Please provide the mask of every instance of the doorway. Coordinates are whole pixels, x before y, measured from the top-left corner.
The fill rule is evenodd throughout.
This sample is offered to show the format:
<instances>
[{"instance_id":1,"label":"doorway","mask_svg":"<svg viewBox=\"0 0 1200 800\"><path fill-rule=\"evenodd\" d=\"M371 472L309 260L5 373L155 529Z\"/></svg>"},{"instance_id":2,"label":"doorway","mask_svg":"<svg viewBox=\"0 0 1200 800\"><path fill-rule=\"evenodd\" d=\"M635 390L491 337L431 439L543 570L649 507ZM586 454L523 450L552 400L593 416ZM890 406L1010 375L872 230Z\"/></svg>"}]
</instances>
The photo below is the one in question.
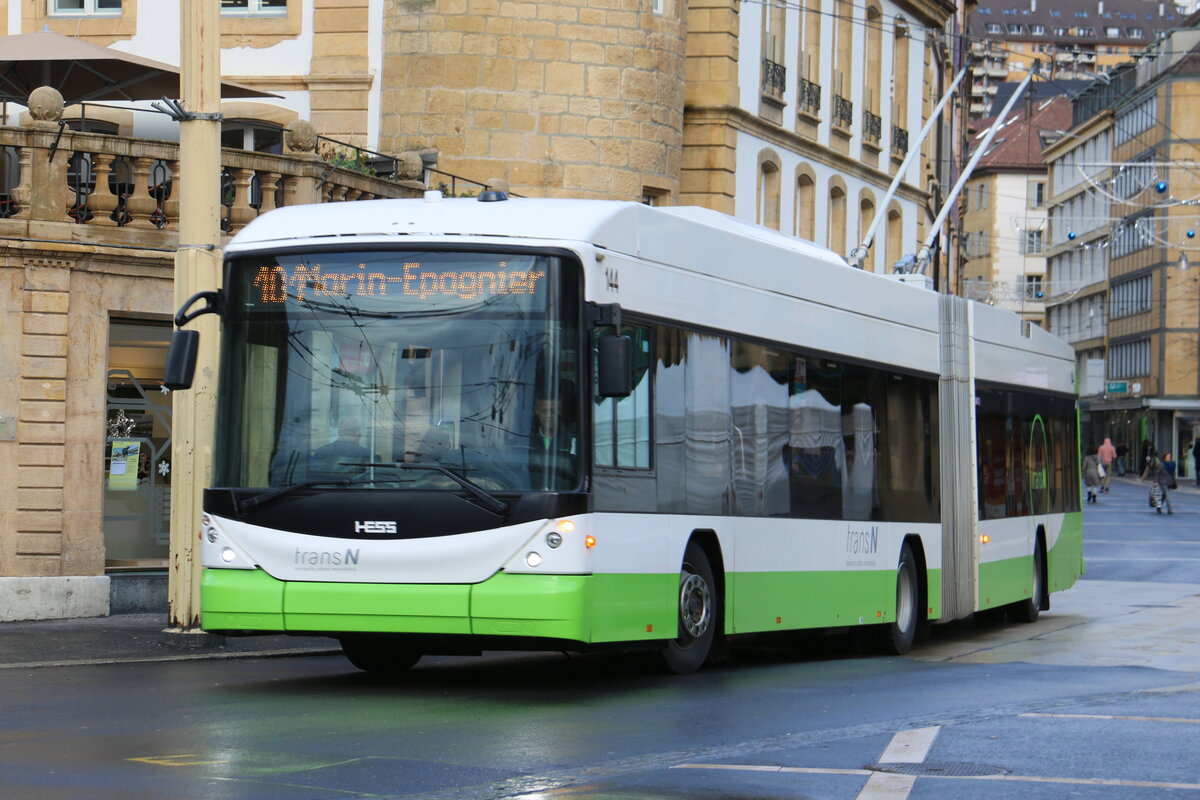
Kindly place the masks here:
<instances>
[{"instance_id":1,"label":"doorway","mask_svg":"<svg viewBox=\"0 0 1200 800\"><path fill-rule=\"evenodd\" d=\"M169 542L171 456L171 397L161 386L171 328L170 324L114 321L110 322L106 392L106 414L103 517L106 572L164 569L167 565Z\"/></svg>"}]
</instances>

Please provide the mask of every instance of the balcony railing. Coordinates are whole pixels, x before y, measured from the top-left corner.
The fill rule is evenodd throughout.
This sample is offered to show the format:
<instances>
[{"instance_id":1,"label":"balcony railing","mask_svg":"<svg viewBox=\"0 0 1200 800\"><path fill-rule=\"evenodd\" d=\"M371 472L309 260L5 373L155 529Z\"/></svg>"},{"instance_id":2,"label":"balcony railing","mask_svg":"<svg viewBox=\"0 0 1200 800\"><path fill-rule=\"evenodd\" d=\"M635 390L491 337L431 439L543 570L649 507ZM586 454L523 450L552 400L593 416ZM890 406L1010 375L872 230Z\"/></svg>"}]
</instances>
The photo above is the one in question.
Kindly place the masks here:
<instances>
[{"instance_id":1,"label":"balcony railing","mask_svg":"<svg viewBox=\"0 0 1200 800\"><path fill-rule=\"evenodd\" d=\"M52 122L35 122L26 127L0 127L0 218L9 226L37 221L110 229L108 238L118 242L146 240L147 232L177 230L180 195L187 190L180 179L178 143L95 133L76 132ZM276 154L227 149L221 151L221 177L222 230L230 235L264 212L280 206L377 198L420 196L424 186L419 180L390 180L331 165L310 150ZM74 234L67 227L55 233L43 227L41 236L68 239L92 234Z\"/></svg>"},{"instance_id":2,"label":"balcony railing","mask_svg":"<svg viewBox=\"0 0 1200 800\"><path fill-rule=\"evenodd\" d=\"M777 97L782 97L786 87L786 67L768 59L763 59L763 66L762 89L764 93Z\"/></svg>"},{"instance_id":3,"label":"balcony railing","mask_svg":"<svg viewBox=\"0 0 1200 800\"><path fill-rule=\"evenodd\" d=\"M908 154L909 144L909 132L904 128L892 124L891 129L891 148L892 152L902 156Z\"/></svg>"},{"instance_id":4,"label":"balcony railing","mask_svg":"<svg viewBox=\"0 0 1200 800\"><path fill-rule=\"evenodd\" d=\"M832 111L832 119L835 126L848 129L852 126L853 120L853 103L848 99L836 94L833 96Z\"/></svg>"},{"instance_id":5,"label":"balcony railing","mask_svg":"<svg viewBox=\"0 0 1200 800\"><path fill-rule=\"evenodd\" d=\"M815 116L819 115L821 106L821 86L804 78L800 78L798 84L798 105L800 110Z\"/></svg>"},{"instance_id":6,"label":"balcony railing","mask_svg":"<svg viewBox=\"0 0 1200 800\"><path fill-rule=\"evenodd\" d=\"M870 110L864 109L863 114L863 136L866 141L874 144L878 144L882 137L882 120L880 116L873 113Z\"/></svg>"}]
</instances>

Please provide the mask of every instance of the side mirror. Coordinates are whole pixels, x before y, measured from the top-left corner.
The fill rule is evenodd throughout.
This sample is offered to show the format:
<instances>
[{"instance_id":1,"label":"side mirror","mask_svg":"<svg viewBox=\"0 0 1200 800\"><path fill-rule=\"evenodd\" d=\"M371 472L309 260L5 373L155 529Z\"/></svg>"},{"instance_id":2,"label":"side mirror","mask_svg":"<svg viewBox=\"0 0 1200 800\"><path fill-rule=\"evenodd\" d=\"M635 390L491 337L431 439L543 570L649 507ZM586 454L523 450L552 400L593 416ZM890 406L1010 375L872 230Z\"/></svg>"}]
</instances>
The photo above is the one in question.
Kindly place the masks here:
<instances>
[{"instance_id":1,"label":"side mirror","mask_svg":"<svg viewBox=\"0 0 1200 800\"><path fill-rule=\"evenodd\" d=\"M598 394L602 397L626 397L632 393L632 338L625 335L603 335L598 340L598 365L597 384Z\"/></svg>"},{"instance_id":2,"label":"side mirror","mask_svg":"<svg viewBox=\"0 0 1200 800\"><path fill-rule=\"evenodd\" d=\"M167 356L163 385L170 390L186 390L191 388L196 364L200 333L194 330L174 330Z\"/></svg>"}]
</instances>

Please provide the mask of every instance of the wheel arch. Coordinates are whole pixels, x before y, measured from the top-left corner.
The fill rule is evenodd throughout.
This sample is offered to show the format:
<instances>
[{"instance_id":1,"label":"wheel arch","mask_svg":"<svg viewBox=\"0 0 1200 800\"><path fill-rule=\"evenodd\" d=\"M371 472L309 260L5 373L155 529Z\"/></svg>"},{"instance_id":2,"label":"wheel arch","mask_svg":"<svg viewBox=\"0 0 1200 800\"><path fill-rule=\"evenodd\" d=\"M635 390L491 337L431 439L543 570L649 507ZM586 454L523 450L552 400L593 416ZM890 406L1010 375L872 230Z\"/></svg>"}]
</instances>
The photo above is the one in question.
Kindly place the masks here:
<instances>
[{"instance_id":1,"label":"wheel arch","mask_svg":"<svg viewBox=\"0 0 1200 800\"><path fill-rule=\"evenodd\" d=\"M919 611L918 618L921 623L927 622L929 618L929 611L928 562L921 537L915 533L907 533L902 541L901 547L907 543L914 558L917 576Z\"/></svg>"},{"instance_id":2,"label":"wheel arch","mask_svg":"<svg viewBox=\"0 0 1200 800\"><path fill-rule=\"evenodd\" d=\"M1045 611L1050 609L1050 601L1049 564L1046 529L1044 523L1039 523L1036 530L1034 545L1035 551L1040 549L1042 557L1041 562L1042 597L1039 606L1039 610Z\"/></svg>"},{"instance_id":3,"label":"wheel arch","mask_svg":"<svg viewBox=\"0 0 1200 800\"><path fill-rule=\"evenodd\" d=\"M720 607L724 610L727 600L725 566L719 538L715 530L709 529L694 529L691 534L688 543L695 542L702 548L709 561L721 600Z\"/></svg>"}]
</instances>

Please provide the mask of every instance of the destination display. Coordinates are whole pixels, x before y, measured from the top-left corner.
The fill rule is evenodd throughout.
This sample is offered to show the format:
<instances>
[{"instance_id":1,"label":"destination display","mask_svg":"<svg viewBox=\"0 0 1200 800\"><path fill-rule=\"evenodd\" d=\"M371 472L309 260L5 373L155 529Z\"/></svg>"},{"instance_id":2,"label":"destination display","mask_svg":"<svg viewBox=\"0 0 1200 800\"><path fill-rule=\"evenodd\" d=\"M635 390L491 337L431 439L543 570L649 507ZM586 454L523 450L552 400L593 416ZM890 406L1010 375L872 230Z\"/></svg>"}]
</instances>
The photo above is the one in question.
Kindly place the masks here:
<instances>
[{"instance_id":1,"label":"destination display","mask_svg":"<svg viewBox=\"0 0 1200 800\"><path fill-rule=\"evenodd\" d=\"M454 298L460 300L473 300L509 295L535 295L546 276L546 271L510 268L508 262L500 260L490 269L447 269L442 263L432 268L414 260L384 267L379 264L358 263L356 271L346 272L336 268L328 269L319 264L297 264L289 266L266 264L258 266L251 282L261 303L282 303L290 300L302 302L311 297L371 297L400 296L422 300Z\"/></svg>"}]
</instances>

